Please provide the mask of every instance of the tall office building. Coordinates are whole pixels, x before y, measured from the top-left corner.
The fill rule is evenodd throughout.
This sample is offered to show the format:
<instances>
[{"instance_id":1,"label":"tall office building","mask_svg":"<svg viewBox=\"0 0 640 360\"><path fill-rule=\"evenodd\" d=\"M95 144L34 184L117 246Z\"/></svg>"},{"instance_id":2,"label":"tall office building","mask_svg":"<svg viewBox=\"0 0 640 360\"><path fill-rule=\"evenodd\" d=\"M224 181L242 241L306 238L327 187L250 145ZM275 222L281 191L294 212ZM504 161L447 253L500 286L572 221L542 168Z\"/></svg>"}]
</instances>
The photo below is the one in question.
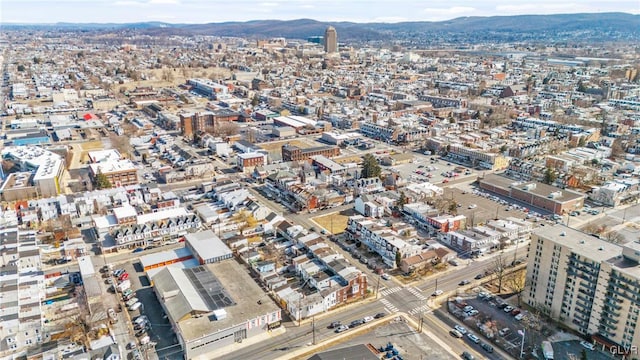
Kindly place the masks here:
<instances>
[{"instance_id":1,"label":"tall office building","mask_svg":"<svg viewBox=\"0 0 640 360\"><path fill-rule=\"evenodd\" d=\"M640 313L640 240L622 245L614 244L562 225L539 228L532 236L529 253L529 261L527 269L527 287L523 292L525 302L575 330L608 347L612 346L621 349L640 344L640 324L638 320Z\"/></svg>"},{"instance_id":2,"label":"tall office building","mask_svg":"<svg viewBox=\"0 0 640 360\"><path fill-rule=\"evenodd\" d=\"M338 51L337 34L337 33L334 27L330 26L326 29L324 37L324 42L325 52L328 53L335 53Z\"/></svg>"}]
</instances>

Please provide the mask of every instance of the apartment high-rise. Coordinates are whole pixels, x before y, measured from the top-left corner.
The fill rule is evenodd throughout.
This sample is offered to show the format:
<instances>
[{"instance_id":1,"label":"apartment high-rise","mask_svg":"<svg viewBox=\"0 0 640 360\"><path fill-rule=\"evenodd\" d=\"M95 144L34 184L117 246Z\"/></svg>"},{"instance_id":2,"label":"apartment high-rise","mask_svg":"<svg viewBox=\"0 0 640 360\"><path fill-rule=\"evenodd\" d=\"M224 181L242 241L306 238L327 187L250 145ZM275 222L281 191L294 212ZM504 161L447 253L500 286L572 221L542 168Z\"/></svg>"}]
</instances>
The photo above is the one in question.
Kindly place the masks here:
<instances>
[{"instance_id":1,"label":"apartment high-rise","mask_svg":"<svg viewBox=\"0 0 640 360\"><path fill-rule=\"evenodd\" d=\"M336 30L334 27L330 26L326 29L324 37L324 48L326 53L335 53L338 51L337 34Z\"/></svg>"},{"instance_id":2,"label":"apartment high-rise","mask_svg":"<svg viewBox=\"0 0 640 360\"><path fill-rule=\"evenodd\" d=\"M618 350L640 344L640 324L638 320L640 313L640 240L622 245L614 244L562 225L540 228L534 232L530 246L527 273L528 286L523 292L525 302L579 332L606 346L615 346Z\"/></svg>"}]
</instances>

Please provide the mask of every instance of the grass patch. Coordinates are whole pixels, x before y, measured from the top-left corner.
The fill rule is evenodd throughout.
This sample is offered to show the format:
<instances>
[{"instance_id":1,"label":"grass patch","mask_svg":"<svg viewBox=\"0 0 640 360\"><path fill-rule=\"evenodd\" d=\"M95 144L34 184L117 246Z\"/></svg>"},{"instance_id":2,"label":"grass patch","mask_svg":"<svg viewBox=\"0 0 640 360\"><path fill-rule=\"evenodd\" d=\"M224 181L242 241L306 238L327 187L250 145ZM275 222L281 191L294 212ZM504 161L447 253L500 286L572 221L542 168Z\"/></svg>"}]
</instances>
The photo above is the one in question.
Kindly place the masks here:
<instances>
[{"instance_id":1,"label":"grass patch","mask_svg":"<svg viewBox=\"0 0 640 360\"><path fill-rule=\"evenodd\" d=\"M347 224L349 216L345 214L336 212L336 213L329 214L313 218L312 220L332 234L339 234L345 231Z\"/></svg>"}]
</instances>

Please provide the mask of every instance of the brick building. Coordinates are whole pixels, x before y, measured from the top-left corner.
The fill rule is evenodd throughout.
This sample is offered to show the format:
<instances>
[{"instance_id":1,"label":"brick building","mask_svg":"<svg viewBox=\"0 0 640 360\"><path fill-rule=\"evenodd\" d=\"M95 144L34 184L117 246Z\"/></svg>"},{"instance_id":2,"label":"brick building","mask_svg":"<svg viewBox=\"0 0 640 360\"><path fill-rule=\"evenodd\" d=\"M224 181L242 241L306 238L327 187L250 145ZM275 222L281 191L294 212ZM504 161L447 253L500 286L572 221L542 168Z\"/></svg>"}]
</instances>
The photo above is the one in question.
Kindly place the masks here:
<instances>
[{"instance_id":1,"label":"brick building","mask_svg":"<svg viewBox=\"0 0 640 360\"><path fill-rule=\"evenodd\" d=\"M313 156L322 155L328 158L335 157L340 155L340 151L339 147L335 146L324 146L307 148L303 149L293 145L286 144L281 147L283 161L304 161L309 159Z\"/></svg>"},{"instance_id":2,"label":"brick building","mask_svg":"<svg viewBox=\"0 0 640 360\"><path fill-rule=\"evenodd\" d=\"M482 178L479 182L482 189L523 202L537 208L543 209L559 215L566 214L582 208L584 204L585 195L571 190L561 189L545 184L537 182L518 182L499 175L490 174Z\"/></svg>"}]
</instances>

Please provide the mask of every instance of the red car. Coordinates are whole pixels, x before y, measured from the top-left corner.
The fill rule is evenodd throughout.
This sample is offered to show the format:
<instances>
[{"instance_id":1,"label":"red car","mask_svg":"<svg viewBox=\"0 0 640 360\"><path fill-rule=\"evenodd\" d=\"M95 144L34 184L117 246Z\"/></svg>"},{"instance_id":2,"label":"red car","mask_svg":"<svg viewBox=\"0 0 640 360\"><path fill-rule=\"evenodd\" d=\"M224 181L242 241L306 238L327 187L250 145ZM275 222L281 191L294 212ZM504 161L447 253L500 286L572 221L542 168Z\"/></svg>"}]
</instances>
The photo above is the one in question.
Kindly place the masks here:
<instances>
[{"instance_id":1,"label":"red car","mask_svg":"<svg viewBox=\"0 0 640 360\"><path fill-rule=\"evenodd\" d=\"M517 308L511 311L511 315L515 316L521 313L521 310Z\"/></svg>"},{"instance_id":2,"label":"red car","mask_svg":"<svg viewBox=\"0 0 640 360\"><path fill-rule=\"evenodd\" d=\"M129 276L128 273L125 272L124 274L120 275L121 276L117 279L120 281L123 281L128 279Z\"/></svg>"},{"instance_id":3,"label":"red car","mask_svg":"<svg viewBox=\"0 0 640 360\"><path fill-rule=\"evenodd\" d=\"M450 181L447 179L445 179L441 182L443 183L447 183Z\"/></svg>"}]
</instances>

